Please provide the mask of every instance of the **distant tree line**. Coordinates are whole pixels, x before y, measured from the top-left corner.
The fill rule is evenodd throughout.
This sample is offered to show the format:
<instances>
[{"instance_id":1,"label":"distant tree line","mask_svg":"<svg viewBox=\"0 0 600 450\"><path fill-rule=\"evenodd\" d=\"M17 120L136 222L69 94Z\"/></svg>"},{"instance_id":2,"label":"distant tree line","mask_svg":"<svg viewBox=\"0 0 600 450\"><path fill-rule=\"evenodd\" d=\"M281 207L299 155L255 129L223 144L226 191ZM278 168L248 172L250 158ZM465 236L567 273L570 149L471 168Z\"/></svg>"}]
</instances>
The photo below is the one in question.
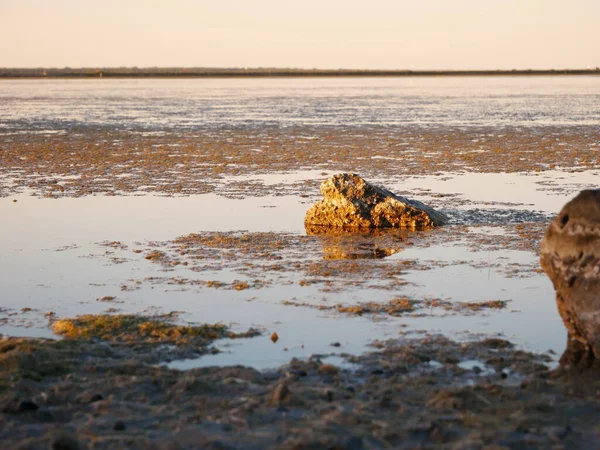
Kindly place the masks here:
<instances>
[{"instance_id":1,"label":"distant tree line","mask_svg":"<svg viewBox=\"0 0 600 450\"><path fill-rule=\"evenodd\" d=\"M0 68L0 78L93 78L116 77L285 77L292 76L296 77L333 76L498 76L531 75L600 75L600 68L590 69L559 69L537 70L450 70L428 71L398 70L356 70L342 69L334 70L312 69L282 68L208 68L166 67L143 67L73 68L68 67L60 68L41 68Z\"/></svg>"}]
</instances>

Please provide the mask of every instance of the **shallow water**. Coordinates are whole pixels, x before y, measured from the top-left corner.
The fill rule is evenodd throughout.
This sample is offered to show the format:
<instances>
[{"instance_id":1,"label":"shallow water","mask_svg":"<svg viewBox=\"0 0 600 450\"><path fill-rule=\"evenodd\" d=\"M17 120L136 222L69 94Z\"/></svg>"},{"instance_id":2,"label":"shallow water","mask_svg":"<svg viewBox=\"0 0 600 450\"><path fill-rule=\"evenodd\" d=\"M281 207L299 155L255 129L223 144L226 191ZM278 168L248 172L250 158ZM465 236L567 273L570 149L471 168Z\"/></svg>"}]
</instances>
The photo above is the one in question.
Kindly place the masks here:
<instances>
[{"instance_id":1,"label":"shallow water","mask_svg":"<svg viewBox=\"0 0 600 450\"><path fill-rule=\"evenodd\" d=\"M287 362L292 356L306 357L312 354L361 353L372 340L392 338L400 333L443 333L459 339L483 335L501 335L530 350L562 352L565 334L555 307L552 286L544 274L530 273L525 276L510 276L511 264L520 267L537 266L537 256L529 251L507 250L474 250L478 245L467 236L503 237L510 217L496 223L484 217L487 210L494 216L498 204L490 205L488 200L501 203L503 211L538 211L529 219L542 220L558 210L574 191L586 186L598 177L597 170L575 174L547 172L536 176L524 174L449 174L427 177L404 178L389 184L418 196L422 185L438 194L450 193L469 200L469 204L448 205L447 213L459 218L462 210L483 210L484 226L474 221L466 237L434 245L409 247L385 259L390 262L412 259L431 264L430 270L408 270L402 278L409 283L391 292L360 287L326 293L317 286L300 286L284 277L264 288L239 291L175 285L160 281L136 283L149 277L179 276L228 282L245 276L226 263L208 272L193 273L186 268L169 269L104 245L108 241L116 241L135 249L190 233L217 231L268 231L304 234L302 223L308 202L299 196L226 198L211 194L184 197L144 196L91 196L80 198L41 199L24 195L0 199L2 220L0 272L7 326L0 326L2 334L49 336L44 313L52 311L60 318L85 313L100 313L112 307L124 312L154 312L183 311L182 320L198 322L224 322L239 331L256 326L265 332L261 338L217 342L222 354L172 364L181 368L215 364L246 364L264 368ZM385 301L400 295L416 298L440 298L451 302L509 300L507 308L466 314L450 314L435 310L401 316L345 316L334 312L282 305L282 299L315 304L357 304L368 301ZM255 176L264 183L292 183L316 175L312 172ZM117 296L115 304L96 301L105 296ZM551 180L565 191L545 189ZM275 344L268 337L276 331L281 339ZM517 189L522 203L512 204ZM22 306L35 310L20 314ZM485 184L485 193L476 188Z\"/></svg>"},{"instance_id":2,"label":"shallow water","mask_svg":"<svg viewBox=\"0 0 600 450\"><path fill-rule=\"evenodd\" d=\"M562 352L566 335L555 306L553 289L546 275L539 273L535 246L504 248L505 243L516 243L515 225L531 224L540 239L546 222L579 190L599 185L596 136L600 121L600 77L484 78L117 80L0 80L0 151L15 148L16 156L0 171L0 277L3 292L0 307L0 334L51 337L46 312L61 317L110 311L145 313L182 311L182 321L226 323L239 332L255 326L265 333L258 338L216 342L222 353L172 365L184 368L215 364L244 364L265 368L315 354L361 353L375 340L437 332L465 340L483 335L505 337L529 350ZM392 291L378 278L354 287L351 279L302 285L303 272L261 273L265 286L240 290L208 287L199 283L214 280L231 285L235 280L249 280L254 274L243 269L248 260L210 260L211 267L197 272L183 266L167 267L144 259L144 252L189 233L240 231L283 233L292 238L304 236L303 215L318 195L317 184L340 169L360 169L390 190L425 202L449 214L451 221L442 234L413 234L412 243L381 262L383 268L406 265ZM396 316L385 314L354 316L314 307L389 301L400 296L417 299L437 299L452 303L507 300L506 308L475 311L434 308ZM142 147L147 164L137 167L137 155L126 155L120 171L118 159L88 158L79 169L78 150L95 156L88 146L115 153L155 144L157 137L163 138L156 153ZM322 261L328 257L327 241L306 249L304 261ZM321 162L296 161L294 150L303 147L308 158L326 147ZM522 172L505 173L503 155L512 155L515 167L525 167ZM538 166L538 138L553 156ZM460 165L446 168L461 151L474 155ZM185 197L167 185L174 180L191 188ZM61 191L52 190L51 181L75 181ZM165 163L175 148L181 165ZM31 144L42 149L25 162ZM365 146L359 157L347 149ZM143 192L151 182L158 195ZM275 344L268 338L273 331L281 337ZM60 154L59 162L42 160L55 154ZM114 182L131 177L131 186ZM472 173L478 165L485 165L484 173ZM114 295L112 303L97 300ZM257 159L271 152L273 159ZM527 145L524 154L513 151ZM191 280L180 285L175 278ZM284 305L285 300L304 306Z\"/></svg>"},{"instance_id":3,"label":"shallow water","mask_svg":"<svg viewBox=\"0 0 600 450\"><path fill-rule=\"evenodd\" d=\"M7 135L18 133L68 133L75 129L95 128L157 133L172 130L192 132L230 127L249 128L310 126L315 127L413 126L426 127L454 126L467 127L519 127L559 125L597 125L600 121L600 77L461 77L413 78L238 79L58 80L0 80L0 100L4 114L0 121L0 133Z\"/></svg>"}]
</instances>

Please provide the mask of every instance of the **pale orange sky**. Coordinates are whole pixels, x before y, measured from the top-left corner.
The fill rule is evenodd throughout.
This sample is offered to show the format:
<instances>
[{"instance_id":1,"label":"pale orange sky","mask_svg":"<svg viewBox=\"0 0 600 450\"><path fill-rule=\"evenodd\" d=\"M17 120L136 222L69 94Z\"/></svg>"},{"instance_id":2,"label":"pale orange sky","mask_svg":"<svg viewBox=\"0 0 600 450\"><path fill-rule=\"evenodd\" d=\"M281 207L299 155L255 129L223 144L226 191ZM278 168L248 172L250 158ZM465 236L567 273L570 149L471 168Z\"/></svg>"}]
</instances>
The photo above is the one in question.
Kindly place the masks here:
<instances>
[{"instance_id":1,"label":"pale orange sky","mask_svg":"<svg viewBox=\"0 0 600 450\"><path fill-rule=\"evenodd\" d=\"M266 67L392 69L506 69L583 68L600 66L600 0L314 0L0 0L0 67L196 66L209 67Z\"/></svg>"}]
</instances>

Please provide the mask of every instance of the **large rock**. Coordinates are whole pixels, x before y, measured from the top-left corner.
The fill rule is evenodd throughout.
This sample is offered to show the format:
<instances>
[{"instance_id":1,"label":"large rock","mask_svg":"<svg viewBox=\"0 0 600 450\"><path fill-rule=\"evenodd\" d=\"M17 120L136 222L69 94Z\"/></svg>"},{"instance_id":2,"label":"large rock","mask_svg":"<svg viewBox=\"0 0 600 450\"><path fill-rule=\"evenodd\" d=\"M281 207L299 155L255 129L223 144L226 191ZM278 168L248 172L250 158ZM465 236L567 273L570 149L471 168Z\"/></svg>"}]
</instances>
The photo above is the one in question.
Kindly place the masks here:
<instances>
[{"instance_id":1,"label":"large rock","mask_svg":"<svg viewBox=\"0 0 600 450\"><path fill-rule=\"evenodd\" d=\"M322 183L320 189L324 199L313 205L307 212L305 218L305 224L306 228L323 227L329 227L359 229L378 228L399 228L420 229L429 228L443 224L448 220L445 215L417 201L398 196L385 189L370 184L356 174L344 173L333 176Z\"/></svg>"},{"instance_id":2,"label":"large rock","mask_svg":"<svg viewBox=\"0 0 600 450\"><path fill-rule=\"evenodd\" d=\"M541 246L541 266L553 282L556 293L556 300L559 312L568 331L569 337L568 349L563 358L574 358L575 363L583 357L600 359L600 189L582 191L574 199L567 203L549 226ZM579 346L578 356L567 353Z\"/></svg>"}]
</instances>

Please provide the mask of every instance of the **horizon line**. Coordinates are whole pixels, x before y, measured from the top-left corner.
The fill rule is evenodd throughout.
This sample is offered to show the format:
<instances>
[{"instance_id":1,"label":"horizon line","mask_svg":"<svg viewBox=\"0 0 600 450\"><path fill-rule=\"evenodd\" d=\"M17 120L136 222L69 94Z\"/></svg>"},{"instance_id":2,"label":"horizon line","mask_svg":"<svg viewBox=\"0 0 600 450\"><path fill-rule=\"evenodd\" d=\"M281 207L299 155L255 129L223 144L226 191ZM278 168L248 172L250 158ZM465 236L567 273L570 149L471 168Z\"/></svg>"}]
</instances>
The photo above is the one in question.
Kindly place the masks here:
<instances>
[{"instance_id":1,"label":"horizon line","mask_svg":"<svg viewBox=\"0 0 600 450\"><path fill-rule=\"evenodd\" d=\"M411 69L322 69L314 68L310 69L294 68L262 67L249 68L243 67L219 68L215 67L167 66L157 66L139 67L135 66L83 67L40 67L0 67L0 78L75 78L132 77L293 77L362 76L472 76L515 75L600 75L600 67L581 69L462 69L417 70Z\"/></svg>"}]
</instances>

